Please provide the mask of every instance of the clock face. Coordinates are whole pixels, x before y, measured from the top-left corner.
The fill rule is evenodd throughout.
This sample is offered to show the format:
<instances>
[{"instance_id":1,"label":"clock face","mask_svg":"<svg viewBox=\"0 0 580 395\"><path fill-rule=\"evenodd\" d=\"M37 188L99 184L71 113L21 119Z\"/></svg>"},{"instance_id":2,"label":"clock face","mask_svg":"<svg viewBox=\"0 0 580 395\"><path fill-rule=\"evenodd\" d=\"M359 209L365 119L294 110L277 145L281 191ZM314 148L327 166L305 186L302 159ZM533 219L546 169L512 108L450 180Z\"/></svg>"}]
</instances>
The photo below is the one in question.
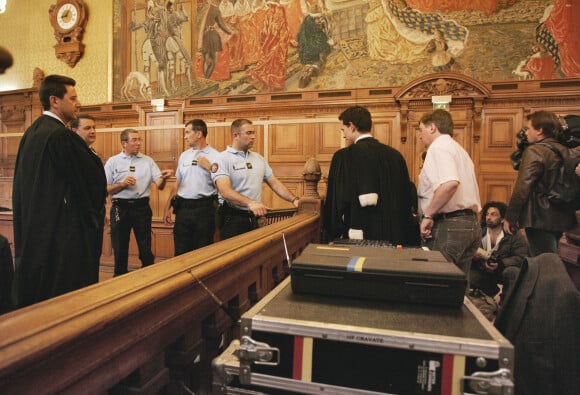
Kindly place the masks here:
<instances>
[{"instance_id":1,"label":"clock face","mask_svg":"<svg viewBox=\"0 0 580 395\"><path fill-rule=\"evenodd\" d=\"M64 3L58 10L56 19L58 24L61 29L66 30L72 29L77 23L79 19L79 12L75 5L71 3Z\"/></svg>"}]
</instances>

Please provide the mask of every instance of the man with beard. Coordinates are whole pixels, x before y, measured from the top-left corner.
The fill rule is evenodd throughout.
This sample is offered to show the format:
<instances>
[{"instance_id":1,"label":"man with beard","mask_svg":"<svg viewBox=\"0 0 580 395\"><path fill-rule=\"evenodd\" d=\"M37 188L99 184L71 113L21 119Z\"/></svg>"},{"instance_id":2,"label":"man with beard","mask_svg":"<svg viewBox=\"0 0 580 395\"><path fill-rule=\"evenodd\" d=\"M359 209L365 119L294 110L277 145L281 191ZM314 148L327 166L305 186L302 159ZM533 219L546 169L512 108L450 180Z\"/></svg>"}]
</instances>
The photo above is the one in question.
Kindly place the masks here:
<instances>
[{"instance_id":1,"label":"man with beard","mask_svg":"<svg viewBox=\"0 0 580 395\"><path fill-rule=\"evenodd\" d=\"M484 205L481 218L482 234L481 244L474 256L470 274L472 289L479 289L489 296L494 296L499 292L498 283L503 285L502 294L506 295L508 290L514 282L524 259L528 256L528 245L520 233L508 234L503 232L503 223L507 207L505 203L491 201Z\"/></svg>"}]
</instances>

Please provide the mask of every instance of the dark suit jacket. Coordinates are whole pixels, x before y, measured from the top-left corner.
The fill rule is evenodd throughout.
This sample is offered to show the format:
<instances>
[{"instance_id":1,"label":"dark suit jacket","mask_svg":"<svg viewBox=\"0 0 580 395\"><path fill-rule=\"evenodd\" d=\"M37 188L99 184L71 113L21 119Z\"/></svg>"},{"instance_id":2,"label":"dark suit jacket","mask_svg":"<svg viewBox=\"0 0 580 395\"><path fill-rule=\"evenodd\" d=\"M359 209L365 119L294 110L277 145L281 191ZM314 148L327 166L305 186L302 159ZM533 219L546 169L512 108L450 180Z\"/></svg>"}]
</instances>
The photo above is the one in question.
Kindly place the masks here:
<instances>
[{"instance_id":1,"label":"dark suit jacket","mask_svg":"<svg viewBox=\"0 0 580 395\"><path fill-rule=\"evenodd\" d=\"M580 294L576 289L566 271L563 263L557 254L546 253L535 257L528 258L523 264L518 278L496 320L495 325L506 338L511 341L515 348L515 369L514 374L516 394L525 395L578 395L580 391Z\"/></svg>"}]
</instances>

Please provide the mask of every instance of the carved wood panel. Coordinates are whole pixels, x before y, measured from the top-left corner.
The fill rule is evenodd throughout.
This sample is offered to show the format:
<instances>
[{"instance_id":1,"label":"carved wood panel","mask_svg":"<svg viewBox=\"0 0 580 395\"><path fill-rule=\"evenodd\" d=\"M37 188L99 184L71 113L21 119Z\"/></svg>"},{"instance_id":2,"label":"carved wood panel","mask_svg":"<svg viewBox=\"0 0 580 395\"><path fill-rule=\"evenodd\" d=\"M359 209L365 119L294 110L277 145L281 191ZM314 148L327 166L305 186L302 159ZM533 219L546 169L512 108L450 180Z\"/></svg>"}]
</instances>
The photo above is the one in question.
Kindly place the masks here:
<instances>
[{"instance_id":1,"label":"carved wood panel","mask_svg":"<svg viewBox=\"0 0 580 395\"><path fill-rule=\"evenodd\" d=\"M308 153L309 149L312 149L312 144L308 144L309 141L308 134L304 133L303 126L298 123L289 123L284 125L279 124L269 125L269 158L270 162L292 161L302 161Z\"/></svg>"},{"instance_id":2,"label":"carved wood panel","mask_svg":"<svg viewBox=\"0 0 580 395\"><path fill-rule=\"evenodd\" d=\"M509 172L487 172L479 175L480 194L482 205L489 201L498 201L507 203L512 193L517 176L517 172L513 171Z\"/></svg>"},{"instance_id":3,"label":"carved wood panel","mask_svg":"<svg viewBox=\"0 0 580 395\"><path fill-rule=\"evenodd\" d=\"M501 161L505 163L509 163L509 156L516 147L516 133L520 130L523 125L523 114L521 109L491 109L485 111L482 134L483 138L480 141L479 151L481 163L497 163L497 161Z\"/></svg>"},{"instance_id":4,"label":"carved wood panel","mask_svg":"<svg viewBox=\"0 0 580 395\"><path fill-rule=\"evenodd\" d=\"M312 125L316 138L316 157L319 162L330 162L334 153L342 147L343 143L343 137L339 127L340 127L339 121L329 121Z\"/></svg>"},{"instance_id":5,"label":"carved wood panel","mask_svg":"<svg viewBox=\"0 0 580 395\"><path fill-rule=\"evenodd\" d=\"M141 135L144 140L144 146L141 150L153 158L161 168L174 167L179 155L178 150L178 141L182 132L177 129L169 128L165 128L165 126L177 125L181 122L178 111L170 111L166 112L146 113L146 122L147 126L154 126L159 128L148 130Z\"/></svg>"}]
</instances>

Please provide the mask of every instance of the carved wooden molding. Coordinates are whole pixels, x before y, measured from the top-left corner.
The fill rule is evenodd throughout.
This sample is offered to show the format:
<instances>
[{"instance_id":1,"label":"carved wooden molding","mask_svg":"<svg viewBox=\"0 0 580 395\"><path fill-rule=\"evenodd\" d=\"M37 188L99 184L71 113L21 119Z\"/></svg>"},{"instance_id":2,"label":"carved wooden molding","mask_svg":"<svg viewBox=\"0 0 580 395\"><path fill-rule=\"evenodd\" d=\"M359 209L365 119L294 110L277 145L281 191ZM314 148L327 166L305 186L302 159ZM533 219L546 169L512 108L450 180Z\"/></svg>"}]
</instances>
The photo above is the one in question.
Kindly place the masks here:
<instances>
[{"instance_id":1,"label":"carved wooden molding","mask_svg":"<svg viewBox=\"0 0 580 395\"><path fill-rule=\"evenodd\" d=\"M440 96L447 95L452 96L452 105L466 105L470 108L473 125L473 138L475 143L479 143L482 125L482 116L483 104L485 100L490 94L490 90L483 84L471 78L464 75L451 73L438 73L424 76L402 87L394 96L395 100L400 104L401 110L401 140L404 144L407 139L407 128L408 124L409 108L418 107L426 107L431 106L431 98L434 96Z\"/></svg>"},{"instance_id":2,"label":"carved wooden molding","mask_svg":"<svg viewBox=\"0 0 580 395\"><path fill-rule=\"evenodd\" d=\"M454 99L463 97L478 98L485 98L489 96L491 91L480 82L464 75L451 73L438 73L423 76L400 88L398 92L394 95L395 100L399 102L426 99L430 100L432 96L447 95L452 95Z\"/></svg>"}]
</instances>

